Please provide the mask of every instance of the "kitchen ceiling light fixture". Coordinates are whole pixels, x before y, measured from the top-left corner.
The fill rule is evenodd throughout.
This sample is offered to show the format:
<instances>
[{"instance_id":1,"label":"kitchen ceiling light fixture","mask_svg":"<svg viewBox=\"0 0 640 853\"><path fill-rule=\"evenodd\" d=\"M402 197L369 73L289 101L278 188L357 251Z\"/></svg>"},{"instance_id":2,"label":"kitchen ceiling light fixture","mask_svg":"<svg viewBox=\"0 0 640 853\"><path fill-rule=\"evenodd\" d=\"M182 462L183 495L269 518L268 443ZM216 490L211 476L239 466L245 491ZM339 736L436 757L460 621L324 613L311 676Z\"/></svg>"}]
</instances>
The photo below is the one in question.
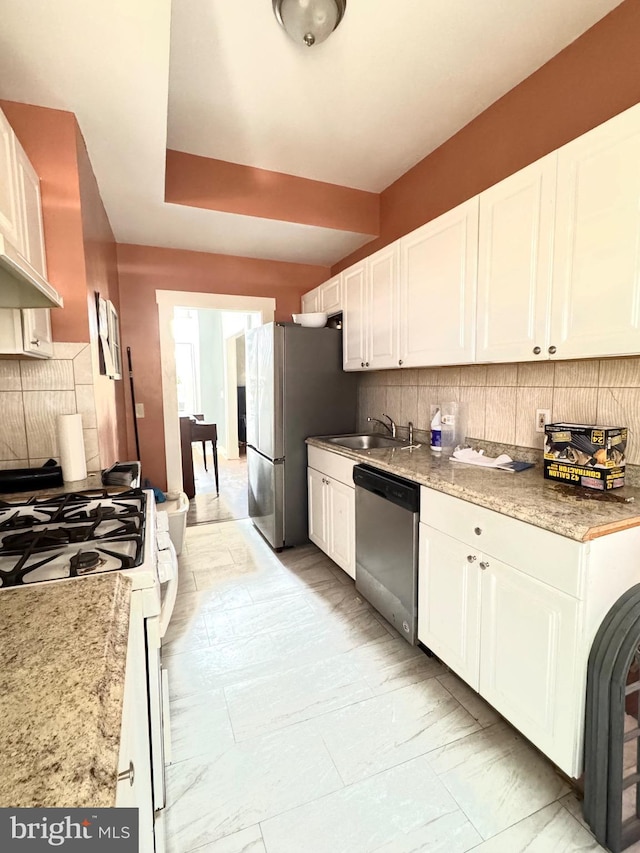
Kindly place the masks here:
<instances>
[{"instance_id":1,"label":"kitchen ceiling light fixture","mask_svg":"<svg viewBox=\"0 0 640 853\"><path fill-rule=\"evenodd\" d=\"M310 47L323 41L336 29L344 15L346 7L346 0L272 0L274 13L278 21L291 38L295 41Z\"/></svg>"}]
</instances>

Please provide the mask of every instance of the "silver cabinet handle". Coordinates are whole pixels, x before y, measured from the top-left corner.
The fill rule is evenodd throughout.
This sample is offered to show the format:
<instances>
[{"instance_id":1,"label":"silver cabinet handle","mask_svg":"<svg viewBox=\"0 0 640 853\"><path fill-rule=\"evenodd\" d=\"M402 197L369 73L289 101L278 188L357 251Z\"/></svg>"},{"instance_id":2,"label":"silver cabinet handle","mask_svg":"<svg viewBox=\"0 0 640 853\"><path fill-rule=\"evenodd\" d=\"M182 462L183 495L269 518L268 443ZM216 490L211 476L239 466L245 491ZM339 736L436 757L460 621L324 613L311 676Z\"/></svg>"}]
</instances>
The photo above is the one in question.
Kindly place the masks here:
<instances>
[{"instance_id":1,"label":"silver cabinet handle","mask_svg":"<svg viewBox=\"0 0 640 853\"><path fill-rule=\"evenodd\" d=\"M553 346L553 345L548 348L548 353L551 354L555 354L557 350L556 346Z\"/></svg>"},{"instance_id":2,"label":"silver cabinet handle","mask_svg":"<svg viewBox=\"0 0 640 853\"><path fill-rule=\"evenodd\" d=\"M361 367L365 367L365 364L363 360L361 363Z\"/></svg>"},{"instance_id":3,"label":"silver cabinet handle","mask_svg":"<svg viewBox=\"0 0 640 853\"><path fill-rule=\"evenodd\" d=\"M36 337L35 339L31 340L31 344L36 346L39 347L40 345L40 340Z\"/></svg>"},{"instance_id":4,"label":"silver cabinet handle","mask_svg":"<svg viewBox=\"0 0 640 853\"><path fill-rule=\"evenodd\" d=\"M472 563L477 560L477 556L475 555L468 555L467 557L467 561L470 563Z\"/></svg>"},{"instance_id":5,"label":"silver cabinet handle","mask_svg":"<svg viewBox=\"0 0 640 853\"><path fill-rule=\"evenodd\" d=\"M474 533L477 535L481 535L482 533L482 529L478 527L475 527L474 529Z\"/></svg>"},{"instance_id":6,"label":"silver cabinet handle","mask_svg":"<svg viewBox=\"0 0 640 853\"><path fill-rule=\"evenodd\" d=\"M403 362L402 358L401 360L400 358L398 362L399 366L402 366Z\"/></svg>"},{"instance_id":7,"label":"silver cabinet handle","mask_svg":"<svg viewBox=\"0 0 640 853\"><path fill-rule=\"evenodd\" d=\"M541 353L541 347L537 346L536 345L533 349L533 354L535 354L537 355Z\"/></svg>"},{"instance_id":8,"label":"silver cabinet handle","mask_svg":"<svg viewBox=\"0 0 640 853\"><path fill-rule=\"evenodd\" d=\"M488 562L482 561L479 564L481 570L486 570L489 566L490 565Z\"/></svg>"},{"instance_id":9,"label":"silver cabinet handle","mask_svg":"<svg viewBox=\"0 0 640 853\"><path fill-rule=\"evenodd\" d=\"M369 367L369 363L368 360L365 364L366 367Z\"/></svg>"},{"instance_id":10,"label":"silver cabinet handle","mask_svg":"<svg viewBox=\"0 0 640 853\"><path fill-rule=\"evenodd\" d=\"M134 782L135 774L135 769L134 764L130 760L128 769L119 773L117 779L119 782L122 781L129 780L130 786L133 786Z\"/></svg>"}]
</instances>

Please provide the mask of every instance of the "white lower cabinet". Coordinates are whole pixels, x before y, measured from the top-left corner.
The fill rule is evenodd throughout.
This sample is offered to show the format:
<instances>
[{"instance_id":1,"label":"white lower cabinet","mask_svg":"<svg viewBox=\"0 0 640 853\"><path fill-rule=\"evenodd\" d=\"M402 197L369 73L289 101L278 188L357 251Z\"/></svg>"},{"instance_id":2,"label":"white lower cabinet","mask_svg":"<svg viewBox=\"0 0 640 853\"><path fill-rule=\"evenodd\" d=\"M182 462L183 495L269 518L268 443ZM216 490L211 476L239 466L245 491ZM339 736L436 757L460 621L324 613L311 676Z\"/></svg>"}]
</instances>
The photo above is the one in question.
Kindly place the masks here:
<instances>
[{"instance_id":1,"label":"white lower cabinet","mask_svg":"<svg viewBox=\"0 0 640 853\"><path fill-rule=\"evenodd\" d=\"M151 757L149 733L149 715L147 703L147 677L144 617L140 595L133 595L131 605L119 757L118 764L118 780L116 792L116 808L137 808L139 812L139 853L154 853L154 817L151 772Z\"/></svg>"},{"instance_id":2,"label":"white lower cabinet","mask_svg":"<svg viewBox=\"0 0 640 853\"><path fill-rule=\"evenodd\" d=\"M419 569L418 636L420 640L471 686L477 691L479 686L480 614L480 575L477 564L477 555L469 546L421 523L419 534Z\"/></svg>"},{"instance_id":3,"label":"white lower cabinet","mask_svg":"<svg viewBox=\"0 0 640 853\"><path fill-rule=\"evenodd\" d=\"M481 602L482 608L480 638L481 660L479 693L562 768L572 766L576 725L576 660L580 601L491 557L483 557L485 570L481 572Z\"/></svg>"},{"instance_id":4,"label":"white lower cabinet","mask_svg":"<svg viewBox=\"0 0 640 853\"><path fill-rule=\"evenodd\" d=\"M576 690L576 662L579 601L478 549L476 544L464 543L425 524L420 524L418 638L559 766L568 773L574 768L577 719ZM537 557L543 561L546 555L540 552Z\"/></svg>"},{"instance_id":5,"label":"white lower cabinet","mask_svg":"<svg viewBox=\"0 0 640 853\"><path fill-rule=\"evenodd\" d=\"M308 504L309 538L351 577L355 579L355 487L352 480L353 462L342 456L310 446L308 450Z\"/></svg>"}]
</instances>

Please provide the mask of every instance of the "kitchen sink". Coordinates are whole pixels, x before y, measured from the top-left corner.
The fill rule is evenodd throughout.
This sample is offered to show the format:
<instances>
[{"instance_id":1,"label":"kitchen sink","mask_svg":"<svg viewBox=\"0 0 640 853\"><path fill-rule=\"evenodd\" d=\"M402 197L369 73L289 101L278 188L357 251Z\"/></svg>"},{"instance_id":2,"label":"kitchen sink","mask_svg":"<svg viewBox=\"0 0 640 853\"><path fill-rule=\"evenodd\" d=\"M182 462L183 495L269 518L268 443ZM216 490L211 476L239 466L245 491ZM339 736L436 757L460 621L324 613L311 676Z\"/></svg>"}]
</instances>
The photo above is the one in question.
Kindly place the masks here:
<instances>
[{"instance_id":1,"label":"kitchen sink","mask_svg":"<svg viewBox=\"0 0 640 853\"><path fill-rule=\"evenodd\" d=\"M406 442L400 439L375 433L373 434L354 434L339 436L328 437L323 439L330 443L356 450L366 450L378 448L384 448L404 445Z\"/></svg>"}]
</instances>

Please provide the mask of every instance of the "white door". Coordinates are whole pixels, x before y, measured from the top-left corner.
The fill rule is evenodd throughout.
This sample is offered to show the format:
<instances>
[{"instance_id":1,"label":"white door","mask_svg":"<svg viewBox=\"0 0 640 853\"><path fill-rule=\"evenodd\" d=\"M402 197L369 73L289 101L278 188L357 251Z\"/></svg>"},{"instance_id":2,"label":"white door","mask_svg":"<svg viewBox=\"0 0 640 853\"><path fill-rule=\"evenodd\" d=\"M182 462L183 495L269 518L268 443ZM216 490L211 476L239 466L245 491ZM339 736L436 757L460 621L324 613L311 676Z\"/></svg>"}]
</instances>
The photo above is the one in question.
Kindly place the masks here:
<instances>
[{"instance_id":1,"label":"white door","mask_svg":"<svg viewBox=\"0 0 640 853\"><path fill-rule=\"evenodd\" d=\"M21 210L23 241L23 254L29 263L43 278L47 277L40 188L40 181L20 144L16 142L16 158L18 189Z\"/></svg>"},{"instance_id":2,"label":"white door","mask_svg":"<svg viewBox=\"0 0 640 853\"><path fill-rule=\"evenodd\" d=\"M328 553L326 491L326 479L324 475L312 468L307 468L308 494L308 513L309 539L326 553Z\"/></svg>"},{"instance_id":3,"label":"white door","mask_svg":"<svg viewBox=\"0 0 640 853\"><path fill-rule=\"evenodd\" d=\"M51 323L51 309L27 309L22 311L23 340L24 352L39 357L44 358L53 357L53 349Z\"/></svg>"},{"instance_id":4,"label":"white door","mask_svg":"<svg viewBox=\"0 0 640 853\"><path fill-rule=\"evenodd\" d=\"M366 341L368 318L368 307L366 303L366 262L364 261L343 273L343 364L344 370L361 370L367 366Z\"/></svg>"},{"instance_id":5,"label":"white door","mask_svg":"<svg viewBox=\"0 0 640 853\"><path fill-rule=\"evenodd\" d=\"M328 501L327 515L328 523L328 554L346 573L355 579L355 490L335 480L329 480L326 489Z\"/></svg>"},{"instance_id":6,"label":"white door","mask_svg":"<svg viewBox=\"0 0 640 853\"><path fill-rule=\"evenodd\" d=\"M563 358L639 353L640 346L640 104L605 123L560 149L558 153L558 176L551 343L558 357Z\"/></svg>"},{"instance_id":7,"label":"white door","mask_svg":"<svg viewBox=\"0 0 640 853\"><path fill-rule=\"evenodd\" d=\"M11 244L21 252L23 252L16 168L16 140L12 128L0 109L0 231Z\"/></svg>"},{"instance_id":8,"label":"white door","mask_svg":"<svg viewBox=\"0 0 640 853\"><path fill-rule=\"evenodd\" d=\"M522 361L548 358L551 283L557 154L554 152L480 194L477 325L476 362Z\"/></svg>"},{"instance_id":9,"label":"white door","mask_svg":"<svg viewBox=\"0 0 640 853\"><path fill-rule=\"evenodd\" d=\"M478 230L478 197L475 197L418 229L400 240L401 256L401 333L400 354L404 366L412 367L473 362L475 353L475 324Z\"/></svg>"},{"instance_id":10,"label":"white door","mask_svg":"<svg viewBox=\"0 0 640 853\"><path fill-rule=\"evenodd\" d=\"M482 591L480 694L554 762L572 776L576 738L576 709L581 706L576 690L578 601L570 596L534 579L515 569L490 557L482 557L484 569L481 573Z\"/></svg>"},{"instance_id":11,"label":"white door","mask_svg":"<svg viewBox=\"0 0 640 853\"><path fill-rule=\"evenodd\" d=\"M399 309L399 243L397 242L368 257L367 264L369 319L368 350L370 367L377 369L399 367L399 341L398 331Z\"/></svg>"},{"instance_id":12,"label":"white door","mask_svg":"<svg viewBox=\"0 0 640 853\"><path fill-rule=\"evenodd\" d=\"M419 535L418 632L418 639L431 650L472 687L477 690L479 681L480 581L481 571L479 565L482 556L469 546L428 526L421 523Z\"/></svg>"},{"instance_id":13,"label":"white door","mask_svg":"<svg viewBox=\"0 0 640 853\"><path fill-rule=\"evenodd\" d=\"M331 315L337 313L342 310L342 275L337 275L319 287L320 294L318 310L325 312Z\"/></svg>"}]
</instances>

